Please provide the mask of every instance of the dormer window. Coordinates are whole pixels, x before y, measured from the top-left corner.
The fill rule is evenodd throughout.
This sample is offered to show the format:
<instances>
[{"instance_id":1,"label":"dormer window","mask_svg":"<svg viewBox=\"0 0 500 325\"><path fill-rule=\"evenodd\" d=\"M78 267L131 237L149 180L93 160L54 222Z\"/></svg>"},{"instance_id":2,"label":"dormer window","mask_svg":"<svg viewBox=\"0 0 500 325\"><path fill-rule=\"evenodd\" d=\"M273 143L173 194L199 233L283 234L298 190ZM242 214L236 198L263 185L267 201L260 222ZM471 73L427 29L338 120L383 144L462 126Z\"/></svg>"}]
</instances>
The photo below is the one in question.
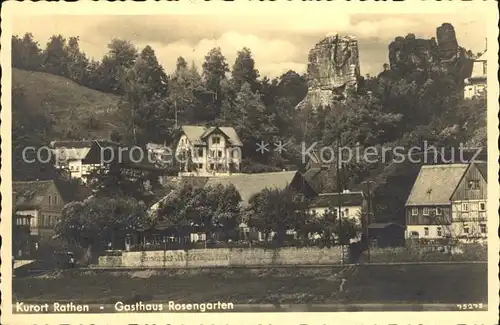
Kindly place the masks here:
<instances>
[{"instance_id":1,"label":"dormer window","mask_svg":"<svg viewBox=\"0 0 500 325\"><path fill-rule=\"evenodd\" d=\"M479 180L469 180L467 184L468 189L471 190L475 189L479 189L480 185L480 184Z\"/></svg>"},{"instance_id":2,"label":"dormer window","mask_svg":"<svg viewBox=\"0 0 500 325\"><path fill-rule=\"evenodd\" d=\"M220 137L216 136L218 137L213 137L212 140L212 144L220 144Z\"/></svg>"}]
</instances>

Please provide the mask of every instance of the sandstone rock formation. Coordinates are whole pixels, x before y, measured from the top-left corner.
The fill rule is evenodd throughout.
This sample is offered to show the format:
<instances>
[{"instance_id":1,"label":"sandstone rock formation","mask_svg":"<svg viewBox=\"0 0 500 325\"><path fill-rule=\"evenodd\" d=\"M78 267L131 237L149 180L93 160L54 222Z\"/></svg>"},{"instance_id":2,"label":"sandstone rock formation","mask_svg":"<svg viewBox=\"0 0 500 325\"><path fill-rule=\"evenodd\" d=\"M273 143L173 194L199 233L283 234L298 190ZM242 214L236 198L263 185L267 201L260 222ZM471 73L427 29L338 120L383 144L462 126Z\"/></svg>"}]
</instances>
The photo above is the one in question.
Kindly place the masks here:
<instances>
[{"instance_id":1,"label":"sandstone rock formation","mask_svg":"<svg viewBox=\"0 0 500 325\"><path fill-rule=\"evenodd\" d=\"M308 77L308 92L305 99L297 105L298 110L308 107L315 109L321 106L325 107L331 104L334 100L338 100L344 98L350 89L356 90L360 74L358 42L356 38L351 36L341 36L337 34L328 36L316 44L314 48L310 50L308 61L307 73Z\"/></svg>"},{"instance_id":2,"label":"sandstone rock formation","mask_svg":"<svg viewBox=\"0 0 500 325\"><path fill-rule=\"evenodd\" d=\"M403 73L409 73L413 71L426 71L436 69L455 74L459 80L462 80L470 75L472 71L472 60L468 56L464 48L460 47L457 40L454 28L451 24L445 23L437 28L436 34L437 38L425 39L417 39L414 34L409 34L405 37L397 37L389 46L389 61L391 70Z\"/></svg>"}]
</instances>

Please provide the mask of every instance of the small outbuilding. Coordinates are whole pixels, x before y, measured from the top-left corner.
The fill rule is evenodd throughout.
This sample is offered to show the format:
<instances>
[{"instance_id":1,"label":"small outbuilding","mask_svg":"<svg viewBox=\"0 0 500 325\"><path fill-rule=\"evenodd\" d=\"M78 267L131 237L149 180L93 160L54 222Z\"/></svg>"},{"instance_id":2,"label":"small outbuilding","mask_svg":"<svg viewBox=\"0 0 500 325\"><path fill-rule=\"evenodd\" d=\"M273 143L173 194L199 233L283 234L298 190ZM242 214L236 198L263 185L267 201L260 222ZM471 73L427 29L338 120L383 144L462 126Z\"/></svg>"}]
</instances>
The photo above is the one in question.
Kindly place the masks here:
<instances>
[{"instance_id":1,"label":"small outbuilding","mask_svg":"<svg viewBox=\"0 0 500 325\"><path fill-rule=\"evenodd\" d=\"M405 226L397 223L391 222L384 223L371 223L368 228L368 231L370 242L377 247L391 247L404 246L405 242Z\"/></svg>"}]
</instances>

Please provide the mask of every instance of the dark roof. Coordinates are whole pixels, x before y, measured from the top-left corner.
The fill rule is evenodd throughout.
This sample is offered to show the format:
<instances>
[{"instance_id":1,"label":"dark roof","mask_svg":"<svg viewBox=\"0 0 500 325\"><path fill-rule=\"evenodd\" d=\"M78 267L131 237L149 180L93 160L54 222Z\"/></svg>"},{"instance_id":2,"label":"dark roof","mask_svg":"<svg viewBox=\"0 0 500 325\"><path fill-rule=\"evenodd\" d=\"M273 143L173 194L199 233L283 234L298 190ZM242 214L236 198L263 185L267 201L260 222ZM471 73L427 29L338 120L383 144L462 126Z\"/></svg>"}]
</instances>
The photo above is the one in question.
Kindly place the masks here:
<instances>
[{"instance_id":1,"label":"dark roof","mask_svg":"<svg viewBox=\"0 0 500 325\"><path fill-rule=\"evenodd\" d=\"M90 148L92 144L93 140L84 140L82 141L53 141L50 143L50 147L53 148L62 148L60 147L69 148Z\"/></svg>"},{"instance_id":2,"label":"dark roof","mask_svg":"<svg viewBox=\"0 0 500 325\"><path fill-rule=\"evenodd\" d=\"M74 180L69 181L55 180L55 184L59 191L62 198L65 202L78 201L82 201L93 194L92 190L89 186L79 183L74 182Z\"/></svg>"},{"instance_id":3,"label":"dark roof","mask_svg":"<svg viewBox=\"0 0 500 325\"><path fill-rule=\"evenodd\" d=\"M341 206L361 206L363 201L363 197L362 192L345 192L347 193L342 193L339 197L339 193L322 193L317 196L313 201L310 206L313 207L323 207L338 206L340 202Z\"/></svg>"},{"instance_id":4,"label":"dark roof","mask_svg":"<svg viewBox=\"0 0 500 325\"><path fill-rule=\"evenodd\" d=\"M236 131L233 127L220 127L210 126L212 127L200 126L186 125L181 127L182 132L186 135L190 142L194 145L206 145L205 138L216 130L220 130L227 138L232 145L237 146L241 146L243 145Z\"/></svg>"},{"instance_id":5,"label":"dark roof","mask_svg":"<svg viewBox=\"0 0 500 325\"><path fill-rule=\"evenodd\" d=\"M475 162L474 164L478 169L481 174L484 178L487 183L487 169L488 171L487 163L485 162Z\"/></svg>"},{"instance_id":6,"label":"dark roof","mask_svg":"<svg viewBox=\"0 0 500 325\"><path fill-rule=\"evenodd\" d=\"M46 181L27 181L13 182L12 185L13 190L16 194L16 201L14 204L16 209L25 208L34 208L38 207L41 203L44 197L46 192L55 182L51 180Z\"/></svg>"},{"instance_id":7,"label":"dark roof","mask_svg":"<svg viewBox=\"0 0 500 325\"><path fill-rule=\"evenodd\" d=\"M397 226L401 228L406 228L405 226L398 223L390 222L387 222L383 223L371 223L368 227L368 228L373 229L382 229L386 228L390 226Z\"/></svg>"},{"instance_id":8,"label":"dark roof","mask_svg":"<svg viewBox=\"0 0 500 325\"><path fill-rule=\"evenodd\" d=\"M451 195L452 195L469 165L467 164L448 164L444 165L428 165L422 166L408 198L405 206L420 205L438 205L449 204Z\"/></svg>"}]
</instances>

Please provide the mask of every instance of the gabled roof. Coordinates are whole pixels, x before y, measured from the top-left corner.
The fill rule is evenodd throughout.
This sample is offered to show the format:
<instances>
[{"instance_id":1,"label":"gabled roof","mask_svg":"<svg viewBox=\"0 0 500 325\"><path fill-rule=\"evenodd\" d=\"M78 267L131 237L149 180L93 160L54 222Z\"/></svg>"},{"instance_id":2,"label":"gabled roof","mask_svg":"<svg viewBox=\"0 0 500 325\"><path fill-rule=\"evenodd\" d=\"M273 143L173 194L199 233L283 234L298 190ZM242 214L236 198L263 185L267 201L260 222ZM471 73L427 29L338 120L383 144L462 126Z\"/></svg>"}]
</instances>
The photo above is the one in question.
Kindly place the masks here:
<instances>
[{"instance_id":1,"label":"gabled roof","mask_svg":"<svg viewBox=\"0 0 500 325\"><path fill-rule=\"evenodd\" d=\"M53 141L49 144L56 156L59 161L63 160L67 161L84 159L90 151L91 147L92 147L93 141Z\"/></svg>"},{"instance_id":2,"label":"gabled roof","mask_svg":"<svg viewBox=\"0 0 500 325\"><path fill-rule=\"evenodd\" d=\"M234 185L239 192L244 204L248 204L249 200L251 196L267 188L270 189L276 188L283 189L290 185L299 172L295 171L285 171L281 172L260 173L248 174L243 174L220 177L214 177L209 179L205 185L205 187L219 184L226 185Z\"/></svg>"},{"instance_id":3,"label":"gabled roof","mask_svg":"<svg viewBox=\"0 0 500 325\"><path fill-rule=\"evenodd\" d=\"M487 173L488 167L486 162L474 162L474 164L477 168L481 174L484 178L486 182L488 181L487 177Z\"/></svg>"},{"instance_id":4,"label":"gabled roof","mask_svg":"<svg viewBox=\"0 0 500 325\"><path fill-rule=\"evenodd\" d=\"M451 196L458 185L469 165L467 164L447 164L443 165L426 165L422 166L408 198L405 206L420 205L440 205L449 204Z\"/></svg>"},{"instance_id":5,"label":"gabled roof","mask_svg":"<svg viewBox=\"0 0 500 325\"><path fill-rule=\"evenodd\" d=\"M181 127L182 132L186 135L190 142L194 145L206 145L205 138L216 130L220 130L227 138L230 143L235 146L241 146L243 145L236 131L233 127L213 127L198 126L186 125Z\"/></svg>"},{"instance_id":6,"label":"gabled roof","mask_svg":"<svg viewBox=\"0 0 500 325\"><path fill-rule=\"evenodd\" d=\"M487 51L484 52L484 53L479 56L479 57L474 60L476 61L487 61Z\"/></svg>"},{"instance_id":7,"label":"gabled roof","mask_svg":"<svg viewBox=\"0 0 500 325\"><path fill-rule=\"evenodd\" d=\"M54 184L54 181L50 180L45 181L27 181L13 182L12 184L13 190L16 194L16 202L12 202L16 209L31 208L37 208L41 203L46 193L50 186Z\"/></svg>"},{"instance_id":8,"label":"gabled roof","mask_svg":"<svg viewBox=\"0 0 500 325\"><path fill-rule=\"evenodd\" d=\"M64 141L52 141L49 146L52 148L54 153L58 156L60 160L82 160L86 158L91 151L93 147L97 145L98 150L102 150L104 148L109 147L113 148L119 146L119 143L110 140L102 139L104 140Z\"/></svg>"},{"instance_id":9,"label":"gabled roof","mask_svg":"<svg viewBox=\"0 0 500 325\"><path fill-rule=\"evenodd\" d=\"M93 141L91 140L84 140L82 141L53 141L50 143L50 147L55 149L64 147L65 148L87 148L91 147Z\"/></svg>"},{"instance_id":10,"label":"gabled roof","mask_svg":"<svg viewBox=\"0 0 500 325\"><path fill-rule=\"evenodd\" d=\"M309 207L316 208L324 208L332 206L338 206L340 202L341 206L361 206L363 201L363 196L362 192L350 192L342 193L339 197L339 193L322 193L317 196L313 201Z\"/></svg>"}]
</instances>

